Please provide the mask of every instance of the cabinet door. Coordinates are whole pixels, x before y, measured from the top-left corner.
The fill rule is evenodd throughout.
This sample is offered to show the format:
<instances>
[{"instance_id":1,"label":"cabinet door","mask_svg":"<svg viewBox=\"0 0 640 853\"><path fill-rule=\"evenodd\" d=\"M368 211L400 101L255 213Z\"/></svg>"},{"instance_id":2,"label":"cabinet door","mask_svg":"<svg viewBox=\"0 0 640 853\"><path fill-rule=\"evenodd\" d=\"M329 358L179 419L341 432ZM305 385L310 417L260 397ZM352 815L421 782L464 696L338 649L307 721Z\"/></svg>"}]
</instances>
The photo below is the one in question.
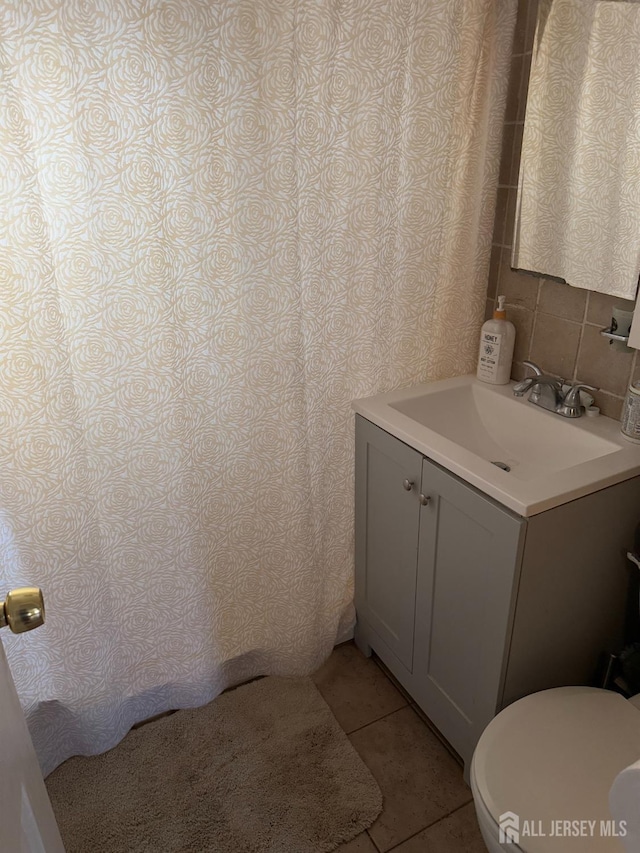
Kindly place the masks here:
<instances>
[{"instance_id":1,"label":"cabinet door","mask_svg":"<svg viewBox=\"0 0 640 853\"><path fill-rule=\"evenodd\" d=\"M356 420L356 606L359 620L364 620L408 671L412 671L419 517L419 500L422 455L359 416Z\"/></svg>"},{"instance_id":2,"label":"cabinet door","mask_svg":"<svg viewBox=\"0 0 640 853\"><path fill-rule=\"evenodd\" d=\"M512 601L515 596L526 522L428 460L423 460L422 491L431 501L421 509L414 673L419 694L416 698L425 712L467 762L483 729L495 714L512 623Z\"/></svg>"}]
</instances>

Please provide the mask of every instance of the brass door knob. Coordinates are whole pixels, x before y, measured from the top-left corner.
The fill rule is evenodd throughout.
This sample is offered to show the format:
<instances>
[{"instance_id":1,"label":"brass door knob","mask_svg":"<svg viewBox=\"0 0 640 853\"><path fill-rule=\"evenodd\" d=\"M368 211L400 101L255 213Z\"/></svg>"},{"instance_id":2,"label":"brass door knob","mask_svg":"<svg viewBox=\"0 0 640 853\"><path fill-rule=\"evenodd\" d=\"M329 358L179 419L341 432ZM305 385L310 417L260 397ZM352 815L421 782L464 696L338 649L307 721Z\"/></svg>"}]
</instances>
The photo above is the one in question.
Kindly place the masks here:
<instances>
[{"instance_id":1,"label":"brass door knob","mask_svg":"<svg viewBox=\"0 0 640 853\"><path fill-rule=\"evenodd\" d=\"M22 633L37 628L45 622L45 612L43 596L41 589L36 587L16 588L8 593L4 602L0 604L0 628L8 626L13 633Z\"/></svg>"}]
</instances>

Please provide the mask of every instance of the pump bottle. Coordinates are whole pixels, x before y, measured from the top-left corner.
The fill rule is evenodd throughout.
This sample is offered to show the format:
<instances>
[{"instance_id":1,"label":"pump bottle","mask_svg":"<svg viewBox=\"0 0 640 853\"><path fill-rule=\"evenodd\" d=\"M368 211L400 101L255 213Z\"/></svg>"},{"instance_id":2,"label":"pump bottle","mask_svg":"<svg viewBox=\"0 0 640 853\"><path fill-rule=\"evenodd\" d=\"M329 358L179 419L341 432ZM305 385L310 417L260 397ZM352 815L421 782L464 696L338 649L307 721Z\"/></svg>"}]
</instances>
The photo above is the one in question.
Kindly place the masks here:
<instances>
[{"instance_id":1,"label":"pump bottle","mask_svg":"<svg viewBox=\"0 0 640 853\"><path fill-rule=\"evenodd\" d=\"M493 384L507 384L510 380L512 362L515 339L515 326L506 319L506 312L504 306L505 296L498 296L498 305L493 314L493 319L487 320L482 327L477 372L477 376L480 380Z\"/></svg>"}]
</instances>

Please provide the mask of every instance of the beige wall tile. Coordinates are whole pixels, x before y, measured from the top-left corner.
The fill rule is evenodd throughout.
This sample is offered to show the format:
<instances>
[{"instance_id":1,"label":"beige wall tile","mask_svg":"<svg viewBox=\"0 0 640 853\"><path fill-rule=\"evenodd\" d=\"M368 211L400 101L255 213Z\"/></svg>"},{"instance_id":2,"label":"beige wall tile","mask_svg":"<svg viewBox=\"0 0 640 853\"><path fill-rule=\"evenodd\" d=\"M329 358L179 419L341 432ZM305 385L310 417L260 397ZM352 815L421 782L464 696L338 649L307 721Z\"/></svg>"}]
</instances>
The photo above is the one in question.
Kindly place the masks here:
<instances>
[{"instance_id":1,"label":"beige wall tile","mask_svg":"<svg viewBox=\"0 0 640 853\"><path fill-rule=\"evenodd\" d=\"M511 167L511 172L508 185L516 187L518 186L519 174L519 169L523 137L524 127L523 122L515 125Z\"/></svg>"},{"instance_id":2,"label":"beige wall tile","mask_svg":"<svg viewBox=\"0 0 640 853\"><path fill-rule=\"evenodd\" d=\"M497 285L498 281L501 255L501 248L497 246L493 246L491 252L487 295L490 299L495 297L497 293Z\"/></svg>"},{"instance_id":3,"label":"beige wall tile","mask_svg":"<svg viewBox=\"0 0 640 853\"><path fill-rule=\"evenodd\" d=\"M528 9L529 3L525 0L519 0L517 18L515 27L512 51L514 55L525 52L525 40L527 32L528 22Z\"/></svg>"},{"instance_id":4,"label":"beige wall tile","mask_svg":"<svg viewBox=\"0 0 640 853\"><path fill-rule=\"evenodd\" d=\"M484 319L485 322L492 318L495 308L495 304L496 304L494 299L487 299L486 301Z\"/></svg>"},{"instance_id":5,"label":"beige wall tile","mask_svg":"<svg viewBox=\"0 0 640 853\"><path fill-rule=\"evenodd\" d=\"M603 415L619 420L621 416L623 401L623 397L614 396L603 391L593 393L596 402L595 403L600 409Z\"/></svg>"},{"instance_id":6,"label":"beige wall tile","mask_svg":"<svg viewBox=\"0 0 640 853\"><path fill-rule=\"evenodd\" d=\"M545 371L569 379L573 376L580 342L581 325L551 315L538 313L536 317L531 346L531 359Z\"/></svg>"},{"instance_id":7,"label":"beige wall tile","mask_svg":"<svg viewBox=\"0 0 640 853\"><path fill-rule=\"evenodd\" d=\"M510 124L505 124L503 130L503 135L499 177L499 185L509 185L512 171L514 144L514 140L516 125Z\"/></svg>"},{"instance_id":8,"label":"beige wall tile","mask_svg":"<svg viewBox=\"0 0 640 853\"><path fill-rule=\"evenodd\" d=\"M498 286L498 295L502 294L506 296L507 306L511 305L532 310L536 308L539 279L534 276L512 270L510 266L511 249L502 249Z\"/></svg>"},{"instance_id":9,"label":"beige wall tile","mask_svg":"<svg viewBox=\"0 0 640 853\"><path fill-rule=\"evenodd\" d=\"M530 72L532 57L531 53L526 53L522 59L520 89L518 99L516 117L516 121L524 122L525 118L528 87Z\"/></svg>"},{"instance_id":10,"label":"beige wall tile","mask_svg":"<svg viewBox=\"0 0 640 853\"><path fill-rule=\"evenodd\" d=\"M542 279L540 289L538 301L538 311L550 314L557 317L582 322L584 318L587 299L587 291L546 279Z\"/></svg>"},{"instance_id":11,"label":"beige wall tile","mask_svg":"<svg viewBox=\"0 0 640 853\"><path fill-rule=\"evenodd\" d=\"M505 122L515 122L518 116L523 62L523 56L513 56L510 69L509 87L508 89L506 106L505 111Z\"/></svg>"},{"instance_id":12,"label":"beige wall tile","mask_svg":"<svg viewBox=\"0 0 640 853\"><path fill-rule=\"evenodd\" d=\"M527 29L525 35L525 50L532 50L536 25L538 8L538 0L528 0L527 4L528 8L528 14Z\"/></svg>"},{"instance_id":13,"label":"beige wall tile","mask_svg":"<svg viewBox=\"0 0 640 853\"><path fill-rule=\"evenodd\" d=\"M531 371L523 364L514 360L513 365L512 363L511 379L517 382L522 380L527 376L531 375Z\"/></svg>"},{"instance_id":14,"label":"beige wall tile","mask_svg":"<svg viewBox=\"0 0 640 853\"><path fill-rule=\"evenodd\" d=\"M593 292L589 292L586 322L595 324L603 328L610 325L612 316L612 309L614 305L633 311L635 306L634 302L630 300L624 300L604 294Z\"/></svg>"},{"instance_id":15,"label":"beige wall tile","mask_svg":"<svg viewBox=\"0 0 640 853\"><path fill-rule=\"evenodd\" d=\"M505 211L505 222L503 242L505 246L512 246L513 242L515 215L517 200L517 189L513 187L508 190L506 213Z\"/></svg>"},{"instance_id":16,"label":"beige wall tile","mask_svg":"<svg viewBox=\"0 0 640 853\"><path fill-rule=\"evenodd\" d=\"M629 382L634 355L633 353L620 352L611 347L606 339L601 336L597 326L585 325L581 343L576 375L579 381L587 383L612 394L619 396L624 396Z\"/></svg>"},{"instance_id":17,"label":"beige wall tile","mask_svg":"<svg viewBox=\"0 0 640 853\"><path fill-rule=\"evenodd\" d=\"M634 367L631 381L633 382L640 381L640 356L638 355L638 351L636 351L634 362Z\"/></svg>"},{"instance_id":18,"label":"beige wall tile","mask_svg":"<svg viewBox=\"0 0 640 853\"><path fill-rule=\"evenodd\" d=\"M509 190L506 188L497 188L496 209L494 224L493 244L502 244L504 237L506 212Z\"/></svg>"},{"instance_id":19,"label":"beige wall tile","mask_svg":"<svg viewBox=\"0 0 640 853\"><path fill-rule=\"evenodd\" d=\"M512 306L508 308L507 317L514 325L516 330L516 334L514 352L514 361L520 362L529 358L529 354L531 342L531 337L533 326L534 315L533 311Z\"/></svg>"}]
</instances>

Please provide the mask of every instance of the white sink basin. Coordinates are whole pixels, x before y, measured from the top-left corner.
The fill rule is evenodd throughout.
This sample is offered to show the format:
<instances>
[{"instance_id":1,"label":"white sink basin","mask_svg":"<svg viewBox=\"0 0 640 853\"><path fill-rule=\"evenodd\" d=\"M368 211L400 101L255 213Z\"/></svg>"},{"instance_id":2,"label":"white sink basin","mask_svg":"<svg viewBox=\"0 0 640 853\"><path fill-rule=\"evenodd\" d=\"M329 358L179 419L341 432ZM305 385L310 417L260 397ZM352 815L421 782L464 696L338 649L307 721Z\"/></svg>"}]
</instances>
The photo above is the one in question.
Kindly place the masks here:
<instances>
[{"instance_id":1,"label":"white sink basin","mask_svg":"<svg viewBox=\"0 0 640 853\"><path fill-rule=\"evenodd\" d=\"M390 403L391 407L488 461L498 461L510 467L511 475L519 479L529 480L620 450L618 445L589 431L573 429L575 423L557 416L550 418L540 407L518 405L518 398L495 393L489 386L476 383L466 383L457 387L439 390L396 403Z\"/></svg>"},{"instance_id":2,"label":"white sink basin","mask_svg":"<svg viewBox=\"0 0 640 853\"><path fill-rule=\"evenodd\" d=\"M471 375L422 385L355 401L353 407L357 412L520 514L528 516L640 474L640 446L628 442L621 436L619 423L607 417L567 419L513 396L512 386L494 386L483 383ZM510 469L504 471L496 462Z\"/></svg>"}]
</instances>

